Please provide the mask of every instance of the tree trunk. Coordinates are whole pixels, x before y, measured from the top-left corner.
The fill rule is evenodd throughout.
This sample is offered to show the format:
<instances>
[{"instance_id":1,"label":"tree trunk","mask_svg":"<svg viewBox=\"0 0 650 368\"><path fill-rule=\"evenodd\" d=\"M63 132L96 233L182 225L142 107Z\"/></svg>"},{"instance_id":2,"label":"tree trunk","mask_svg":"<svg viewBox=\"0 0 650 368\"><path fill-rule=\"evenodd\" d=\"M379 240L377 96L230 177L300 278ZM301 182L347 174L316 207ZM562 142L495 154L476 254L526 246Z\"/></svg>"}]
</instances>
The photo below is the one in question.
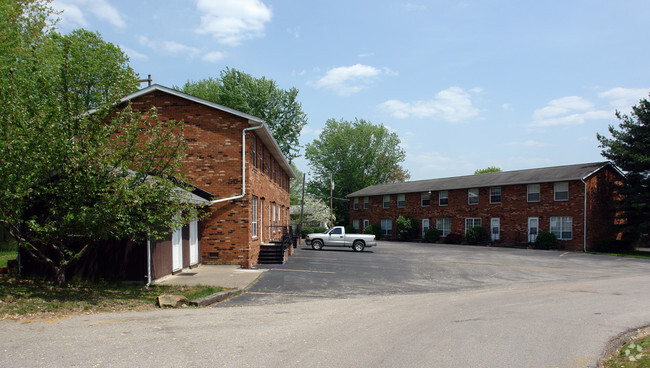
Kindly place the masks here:
<instances>
[{"instance_id":1,"label":"tree trunk","mask_svg":"<svg viewBox=\"0 0 650 368\"><path fill-rule=\"evenodd\" d=\"M57 286L61 287L65 287L66 285L65 269L61 267L56 267L54 268L55 274L55 282Z\"/></svg>"}]
</instances>

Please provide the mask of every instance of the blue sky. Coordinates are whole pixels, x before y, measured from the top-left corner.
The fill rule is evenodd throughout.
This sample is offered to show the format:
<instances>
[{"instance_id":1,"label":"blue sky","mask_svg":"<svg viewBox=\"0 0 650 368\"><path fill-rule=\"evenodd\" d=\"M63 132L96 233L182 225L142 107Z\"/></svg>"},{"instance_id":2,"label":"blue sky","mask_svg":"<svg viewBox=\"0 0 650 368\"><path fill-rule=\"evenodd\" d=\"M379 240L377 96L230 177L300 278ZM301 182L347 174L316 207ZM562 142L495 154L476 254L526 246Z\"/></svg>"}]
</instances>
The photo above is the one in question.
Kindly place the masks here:
<instances>
[{"instance_id":1,"label":"blue sky","mask_svg":"<svg viewBox=\"0 0 650 368\"><path fill-rule=\"evenodd\" d=\"M105 40L121 47L130 56L132 68L144 78L151 73L154 82L170 87L209 77L216 77L227 67L276 80L281 88L299 88L299 100L309 119L300 139L303 146L317 138L327 119L365 119L383 125L398 134L408 157L403 164L414 180L471 174L477 169L492 166L510 170L603 160L595 133L606 133L609 124L618 124L614 110L625 112L650 92L650 53L647 43L650 4L647 0L521 1L304 1L238 0L159 1L55 0L52 5L63 12L57 29L64 34L78 27L99 32ZM296 159L299 169L309 172L307 160Z\"/></svg>"}]
</instances>

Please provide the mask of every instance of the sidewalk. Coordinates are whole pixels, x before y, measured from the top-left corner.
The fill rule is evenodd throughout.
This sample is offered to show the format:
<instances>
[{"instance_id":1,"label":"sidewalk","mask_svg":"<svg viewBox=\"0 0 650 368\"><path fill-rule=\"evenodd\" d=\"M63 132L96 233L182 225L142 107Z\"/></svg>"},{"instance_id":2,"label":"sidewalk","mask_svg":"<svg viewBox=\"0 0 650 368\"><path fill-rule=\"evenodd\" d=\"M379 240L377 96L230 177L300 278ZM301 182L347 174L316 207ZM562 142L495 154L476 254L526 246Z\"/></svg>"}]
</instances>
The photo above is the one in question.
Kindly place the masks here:
<instances>
[{"instance_id":1,"label":"sidewalk","mask_svg":"<svg viewBox=\"0 0 650 368\"><path fill-rule=\"evenodd\" d=\"M225 288L246 289L260 277L267 269L244 269L236 265L200 265L195 268L184 270L180 273L164 277L158 280L152 282L153 284L166 285L199 285L220 286Z\"/></svg>"}]
</instances>

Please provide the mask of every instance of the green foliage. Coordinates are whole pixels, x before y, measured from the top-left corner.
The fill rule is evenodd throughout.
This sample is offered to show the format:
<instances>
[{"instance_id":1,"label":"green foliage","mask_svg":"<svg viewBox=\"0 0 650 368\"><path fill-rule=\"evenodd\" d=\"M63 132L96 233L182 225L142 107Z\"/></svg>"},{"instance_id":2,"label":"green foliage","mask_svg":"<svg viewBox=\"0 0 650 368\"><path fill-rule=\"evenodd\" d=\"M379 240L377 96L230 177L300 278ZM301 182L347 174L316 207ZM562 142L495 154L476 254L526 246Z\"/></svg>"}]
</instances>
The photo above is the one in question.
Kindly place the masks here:
<instances>
[{"instance_id":1,"label":"green foliage","mask_svg":"<svg viewBox=\"0 0 650 368\"><path fill-rule=\"evenodd\" d=\"M297 99L299 91L293 87L287 90L280 89L275 81L264 77L258 78L232 68L227 68L221 72L219 79L209 78L198 81L188 81L180 89L185 93L235 109L263 119L272 132L284 156L290 161L299 155L299 138L302 128L307 124L307 117Z\"/></svg>"},{"instance_id":2,"label":"green foliage","mask_svg":"<svg viewBox=\"0 0 650 368\"><path fill-rule=\"evenodd\" d=\"M503 171L499 168L494 166L490 166L488 167L483 169L479 169L475 170L474 174L476 175L478 174L491 173L495 172L499 172Z\"/></svg>"},{"instance_id":3,"label":"green foliage","mask_svg":"<svg viewBox=\"0 0 650 368\"><path fill-rule=\"evenodd\" d=\"M375 235L376 239L380 239L382 235L382 232L381 225L375 224L374 225L370 225L366 226L363 230L363 234L371 234Z\"/></svg>"},{"instance_id":4,"label":"green foliage","mask_svg":"<svg viewBox=\"0 0 650 368\"><path fill-rule=\"evenodd\" d=\"M427 243L434 243L440 240L440 232L438 229L434 228L430 228L425 232L424 239Z\"/></svg>"},{"instance_id":5,"label":"green foliage","mask_svg":"<svg viewBox=\"0 0 650 368\"><path fill-rule=\"evenodd\" d=\"M447 244L459 244L462 242L463 238L463 236L457 233L450 232L450 233L445 237L443 242Z\"/></svg>"},{"instance_id":6,"label":"green foliage","mask_svg":"<svg viewBox=\"0 0 650 368\"><path fill-rule=\"evenodd\" d=\"M323 201L314 198L310 196L306 195L305 198L305 203L303 209L303 226L316 226L321 224L330 222L330 212L329 208ZM300 213L291 215L294 223L300 223Z\"/></svg>"},{"instance_id":7,"label":"green foliage","mask_svg":"<svg viewBox=\"0 0 650 368\"><path fill-rule=\"evenodd\" d=\"M541 231L543 232L539 232L535 241L535 248L540 249L558 249L558 240L555 234L548 232Z\"/></svg>"},{"instance_id":8,"label":"green foliage","mask_svg":"<svg viewBox=\"0 0 650 368\"><path fill-rule=\"evenodd\" d=\"M358 232L354 229L353 225L347 225L346 224L345 229L346 234L353 234Z\"/></svg>"},{"instance_id":9,"label":"green foliage","mask_svg":"<svg viewBox=\"0 0 650 368\"><path fill-rule=\"evenodd\" d=\"M484 227L476 226L471 228L467 231L466 238L468 244L473 245L480 244L488 240L488 234Z\"/></svg>"},{"instance_id":10,"label":"green foliage","mask_svg":"<svg viewBox=\"0 0 650 368\"><path fill-rule=\"evenodd\" d=\"M297 205L301 204L303 188L303 174L297 167L294 162L290 162L290 165L296 176L296 179L291 180L290 187L290 205Z\"/></svg>"},{"instance_id":11,"label":"green foliage","mask_svg":"<svg viewBox=\"0 0 650 368\"><path fill-rule=\"evenodd\" d=\"M636 231L625 231L620 240L613 239L609 238L602 238L597 240L592 248L595 252L618 253L629 253L634 251L635 247L639 240L642 235Z\"/></svg>"},{"instance_id":12,"label":"green foliage","mask_svg":"<svg viewBox=\"0 0 650 368\"><path fill-rule=\"evenodd\" d=\"M400 182L406 180L410 177L408 173L400 164L404 161L406 156L405 152L400 146L400 140L396 133L391 133L384 125L374 125L368 121L361 119L357 119L353 122L329 119L326 124L318 139L306 145L305 156L309 161L313 175L307 187L309 192L318 198L329 199L330 195L330 174L332 174L335 185L333 192L334 198L343 198L347 195L368 186L392 182ZM334 200L334 211L340 223L349 223L349 201Z\"/></svg>"},{"instance_id":13,"label":"green foliage","mask_svg":"<svg viewBox=\"0 0 650 368\"><path fill-rule=\"evenodd\" d=\"M410 241L417 237L419 231L418 222L414 218L407 216L400 216L396 220L398 235L399 240L404 241Z\"/></svg>"},{"instance_id":14,"label":"green foliage","mask_svg":"<svg viewBox=\"0 0 650 368\"><path fill-rule=\"evenodd\" d=\"M628 229L645 233L650 233L650 182L650 100L642 99L638 104L632 107L632 115L628 116L617 111L616 116L620 121L618 128L609 125L610 138L597 134L602 149L602 155L611 161L627 174L624 186L618 189L623 198L619 209L623 212L626 223Z\"/></svg>"}]
</instances>

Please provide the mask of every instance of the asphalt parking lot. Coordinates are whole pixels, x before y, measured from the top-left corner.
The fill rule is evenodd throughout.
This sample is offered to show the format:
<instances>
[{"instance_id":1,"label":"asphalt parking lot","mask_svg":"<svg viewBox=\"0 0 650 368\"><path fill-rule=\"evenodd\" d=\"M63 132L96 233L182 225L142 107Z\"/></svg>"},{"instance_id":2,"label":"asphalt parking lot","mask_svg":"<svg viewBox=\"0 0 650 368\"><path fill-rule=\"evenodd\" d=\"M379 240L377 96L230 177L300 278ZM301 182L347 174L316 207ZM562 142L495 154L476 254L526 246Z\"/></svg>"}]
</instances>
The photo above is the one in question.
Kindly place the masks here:
<instances>
[{"instance_id":1,"label":"asphalt parking lot","mask_svg":"<svg viewBox=\"0 0 650 368\"><path fill-rule=\"evenodd\" d=\"M478 246L391 242L379 242L377 246L360 253L354 252L349 248L326 248L316 251L304 245L300 246L284 265L258 265L269 270L244 294L218 306L260 305L276 303L285 303L328 298L349 298L373 295L390 295L447 292L505 287L528 284L599 279L647 273L650 269L650 262L645 259L639 259L553 250L518 249Z\"/></svg>"}]
</instances>

